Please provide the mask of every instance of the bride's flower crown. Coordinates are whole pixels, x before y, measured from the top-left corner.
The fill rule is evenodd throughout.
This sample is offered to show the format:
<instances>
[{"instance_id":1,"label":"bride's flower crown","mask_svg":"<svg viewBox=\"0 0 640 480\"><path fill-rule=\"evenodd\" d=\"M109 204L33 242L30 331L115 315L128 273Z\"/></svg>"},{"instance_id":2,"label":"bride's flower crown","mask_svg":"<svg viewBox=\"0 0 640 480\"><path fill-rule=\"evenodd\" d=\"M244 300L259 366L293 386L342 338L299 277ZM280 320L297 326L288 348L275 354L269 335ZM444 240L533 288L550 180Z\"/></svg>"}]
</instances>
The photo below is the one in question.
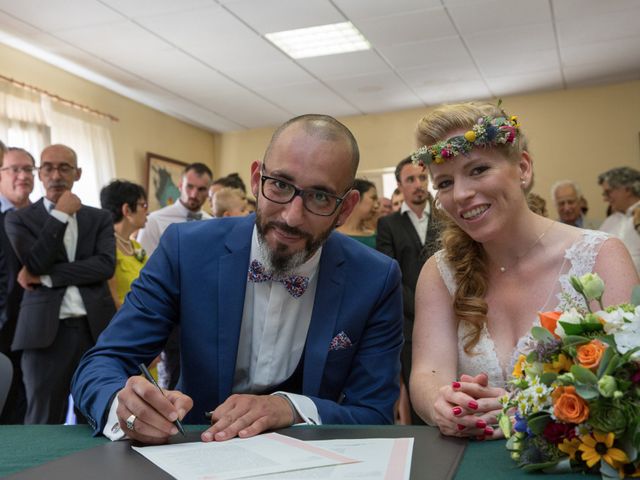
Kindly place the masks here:
<instances>
[{"instance_id":1,"label":"bride's flower crown","mask_svg":"<svg viewBox=\"0 0 640 480\"><path fill-rule=\"evenodd\" d=\"M461 154L468 154L473 148L480 147L488 148L503 145L512 145L518 136L520 127L517 116L508 117L506 115L497 117L485 116L480 117L470 130L462 135L451 137L429 146L423 146L413 153L411 157L414 162L423 166L433 163L440 164Z\"/></svg>"}]
</instances>

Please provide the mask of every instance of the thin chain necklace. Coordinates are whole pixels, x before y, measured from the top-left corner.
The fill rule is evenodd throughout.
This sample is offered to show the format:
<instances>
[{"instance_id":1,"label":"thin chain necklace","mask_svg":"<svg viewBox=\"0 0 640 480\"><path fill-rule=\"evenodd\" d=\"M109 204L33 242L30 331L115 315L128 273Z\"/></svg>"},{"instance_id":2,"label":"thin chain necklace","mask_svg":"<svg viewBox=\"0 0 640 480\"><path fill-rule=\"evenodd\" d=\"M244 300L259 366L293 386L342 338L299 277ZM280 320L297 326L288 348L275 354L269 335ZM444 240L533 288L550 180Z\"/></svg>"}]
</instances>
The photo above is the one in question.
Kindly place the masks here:
<instances>
[{"instance_id":1,"label":"thin chain necklace","mask_svg":"<svg viewBox=\"0 0 640 480\"><path fill-rule=\"evenodd\" d=\"M514 262L509 266L498 266L500 272L504 273L508 270L514 268L518 264L520 260L526 256L533 250L535 246L539 244L548 231L552 228L555 223L554 221L550 221L550 225L546 228L528 248L525 252L517 256Z\"/></svg>"},{"instance_id":2,"label":"thin chain necklace","mask_svg":"<svg viewBox=\"0 0 640 480\"><path fill-rule=\"evenodd\" d=\"M133 245L130 239L123 237L116 232L114 232L115 237L120 248L124 254L130 256L134 255L135 250Z\"/></svg>"}]
</instances>

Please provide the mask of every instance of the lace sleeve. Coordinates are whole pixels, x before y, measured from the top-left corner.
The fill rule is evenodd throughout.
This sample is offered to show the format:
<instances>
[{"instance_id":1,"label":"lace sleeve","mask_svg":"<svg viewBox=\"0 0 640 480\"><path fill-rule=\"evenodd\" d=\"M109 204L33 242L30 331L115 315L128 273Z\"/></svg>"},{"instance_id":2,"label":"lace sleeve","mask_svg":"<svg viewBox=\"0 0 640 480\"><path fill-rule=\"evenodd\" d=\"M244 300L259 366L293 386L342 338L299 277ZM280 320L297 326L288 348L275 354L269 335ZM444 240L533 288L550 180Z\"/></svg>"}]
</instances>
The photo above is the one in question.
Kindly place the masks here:
<instances>
[{"instance_id":1,"label":"lace sleeve","mask_svg":"<svg viewBox=\"0 0 640 480\"><path fill-rule=\"evenodd\" d=\"M560 291L557 296L558 300L558 310L564 311L574 307L586 308L583 297L574 290L570 283L570 276L580 276L592 272L600 249L605 240L611 237L609 234L603 232L591 230L585 230L582 236L569 248L565 251L565 258L568 262L569 268L567 272L560 275L559 279L560 285Z\"/></svg>"},{"instance_id":2,"label":"lace sleeve","mask_svg":"<svg viewBox=\"0 0 640 480\"><path fill-rule=\"evenodd\" d=\"M449 263L446 258L446 254L444 249L437 251L434 255L436 260L436 264L439 271L440 275L448 290L451 296L453 297L455 293L456 289L456 285L454 277L454 273Z\"/></svg>"}]
</instances>

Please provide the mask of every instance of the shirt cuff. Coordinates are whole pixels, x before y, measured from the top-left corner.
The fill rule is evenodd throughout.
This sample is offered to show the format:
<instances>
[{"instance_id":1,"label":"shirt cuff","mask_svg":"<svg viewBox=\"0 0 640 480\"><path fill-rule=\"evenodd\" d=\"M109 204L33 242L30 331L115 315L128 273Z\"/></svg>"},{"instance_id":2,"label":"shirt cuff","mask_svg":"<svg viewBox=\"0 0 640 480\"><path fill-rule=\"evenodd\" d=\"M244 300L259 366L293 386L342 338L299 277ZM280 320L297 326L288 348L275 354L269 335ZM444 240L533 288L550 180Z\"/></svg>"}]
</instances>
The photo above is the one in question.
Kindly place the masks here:
<instances>
[{"instance_id":1,"label":"shirt cuff","mask_svg":"<svg viewBox=\"0 0 640 480\"><path fill-rule=\"evenodd\" d=\"M303 420L303 424L312 425L321 425L322 422L315 404L310 398L305 396L286 392L279 391L272 394L277 395L284 396L290 403L297 413Z\"/></svg>"},{"instance_id":2,"label":"shirt cuff","mask_svg":"<svg viewBox=\"0 0 640 480\"><path fill-rule=\"evenodd\" d=\"M119 402L117 396L116 396L111 404L107 420L104 428L102 432L104 436L113 441L121 440L128 438L125 433L120 427L118 418L116 412Z\"/></svg>"},{"instance_id":3,"label":"shirt cuff","mask_svg":"<svg viewBox=\"0 0 640 480\"><path fill-rule=\"evenodd\" d=\"M52 281L50 275L41 275L40 277L40 281L42 284L43 285L49 288L52 288L53 286Z\"/></svg>"},{"instance_id":4,"label":"shirt cuff","mask_svg":"<svg viewBox=\"0 0 640 480\"><path fill-rule=\"evenodd\" d=\"M63 223L68 223L70 216L66 213L58 210L54 209L50 211L50 214L58 220Z\"/></svg>"}]
</instances>

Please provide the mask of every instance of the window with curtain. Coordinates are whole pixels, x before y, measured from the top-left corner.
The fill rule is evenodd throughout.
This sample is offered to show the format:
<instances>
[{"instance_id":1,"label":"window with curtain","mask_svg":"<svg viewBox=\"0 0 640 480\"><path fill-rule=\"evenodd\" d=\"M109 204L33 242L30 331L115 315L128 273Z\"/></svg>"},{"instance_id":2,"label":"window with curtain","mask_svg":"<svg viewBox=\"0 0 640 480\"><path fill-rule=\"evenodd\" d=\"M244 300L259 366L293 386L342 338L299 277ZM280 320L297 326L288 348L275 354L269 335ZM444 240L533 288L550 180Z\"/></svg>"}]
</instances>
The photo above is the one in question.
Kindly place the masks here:
<instances>
[{"instance_id":1,"label":"window with curtain","mask_svg":"<svg viewBox=\"0 0 640 480\"><path fill-rule=\"evenodd\" d=\"M82 170L81 179L74 184L73 192L81 198L82 204L99 207L99 190L115 176L115 160L110 132L107 121L94 116L51 101L48 96L27 91L5 82L0 82L0 137L7 146L24 148L34 156L38 166L40 153L46 145L61 143L69 146L75 150L78 156L78 165ZM31 196L32 201L39 199L44 193L41 183L36 179L34 190Z\"/></svg>"}]
</instances>

